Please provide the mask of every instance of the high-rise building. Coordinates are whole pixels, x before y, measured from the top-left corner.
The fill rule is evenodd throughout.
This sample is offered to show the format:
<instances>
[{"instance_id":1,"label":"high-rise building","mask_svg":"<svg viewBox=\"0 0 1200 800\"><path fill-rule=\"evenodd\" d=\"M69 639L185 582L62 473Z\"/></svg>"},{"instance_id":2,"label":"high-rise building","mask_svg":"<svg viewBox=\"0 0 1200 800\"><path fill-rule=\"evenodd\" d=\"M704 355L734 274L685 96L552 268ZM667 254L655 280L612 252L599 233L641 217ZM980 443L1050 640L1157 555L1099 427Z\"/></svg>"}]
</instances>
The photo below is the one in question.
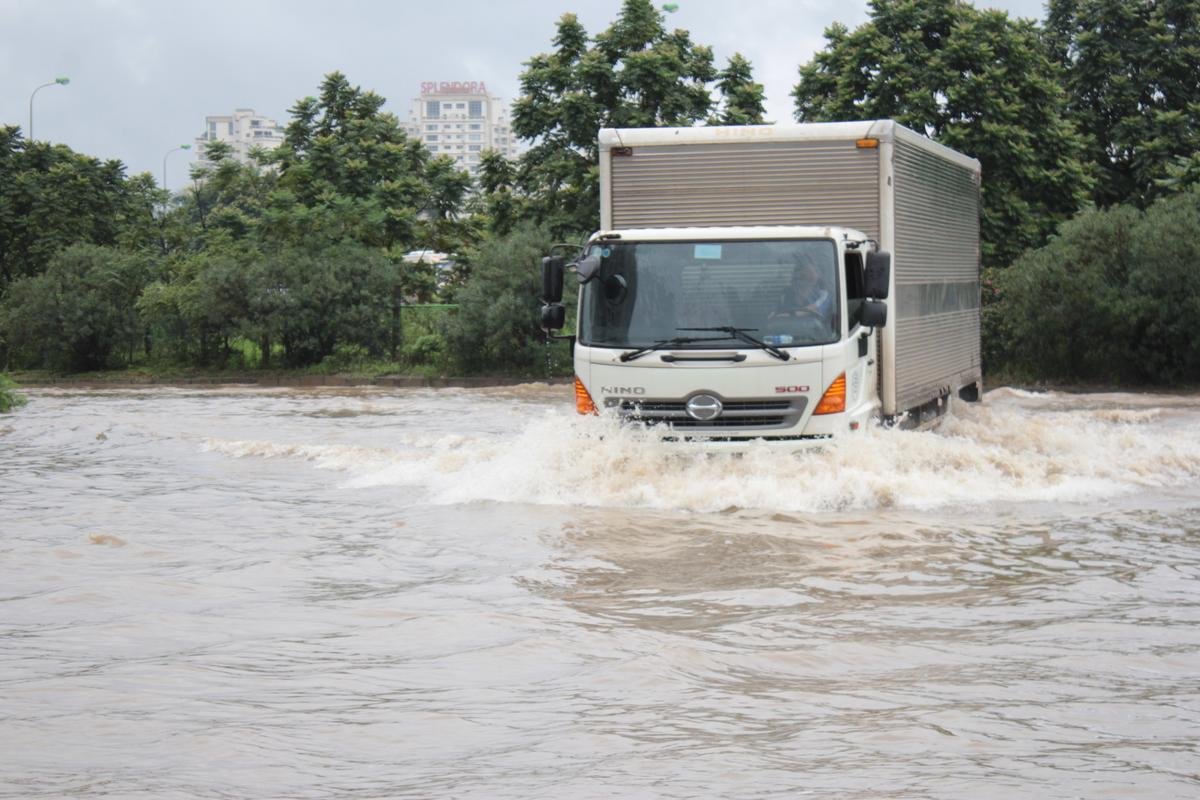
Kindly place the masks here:
<instances>
[{"instance_id":1,"label":"high-rise building","mask_svg":"<svg viewBox=\"0 0 1200 800\"><path fill-rule=\"evenodd\" d=\"M488 94L485 82L466 82L426 82L421 84L421 95L413 100L411 116L406 128L407 135L421 140L433 155L452 157L460 167L474 174L478 171L482 151L495 150L510 159L518 154L517 140L512 133L507 111L498 98Z\"/></svg>"},{"instance_id":2,"label":"high-rise building","mask_svg":"<svg viewBox=\"0 0 1200 800\"><path fill-rule=\"evenodd\" d=\"M272 150L284 141L284 129L272 119L256 114L253 109L239 108L230 116L206 116L205 132L196 139L198 159L201 163L205 162L205 146L208 142L221 141L231 145L235 159L244 164L250 163L250 150L255 147Z\"/></svg>"}]
</instances>

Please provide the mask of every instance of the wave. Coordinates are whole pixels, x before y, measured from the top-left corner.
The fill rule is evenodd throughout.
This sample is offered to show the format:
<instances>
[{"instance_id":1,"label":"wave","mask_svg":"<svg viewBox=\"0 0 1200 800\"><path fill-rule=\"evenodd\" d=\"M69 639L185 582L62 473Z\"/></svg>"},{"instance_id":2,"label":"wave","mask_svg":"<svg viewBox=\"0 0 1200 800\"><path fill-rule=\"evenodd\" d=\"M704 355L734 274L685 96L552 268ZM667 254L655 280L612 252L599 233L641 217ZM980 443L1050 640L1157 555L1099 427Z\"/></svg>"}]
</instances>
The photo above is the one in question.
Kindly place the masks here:
<instances>
[{"instance_id":1,"label":"wave","mask_svg":"<svg viewBox=\"0 0 1200 800\"><path fill-rule=\"evenodd\" d=\"M513 433L427 436L402 431L378 448L210 440L206 448L234 457L301 458L320 468L345 472L347 489L383 486L421 487L430 503L446 504L487 501L603 507L637 507L708 512L731 508L807 512L865 509L928 509L998 503L1075 502L1133 493L1147 488L1195 484L1200 475L1200 428L1194 403L1170 413L1156 407L1073 407L1072 395L1011 391L977 405L956 405L935 430L911 431L877 428L834 442L820 452L782 453L759 443L741 454L711 454L662 440L652 432L550 410Z\"/></svg>"}]
</instances>

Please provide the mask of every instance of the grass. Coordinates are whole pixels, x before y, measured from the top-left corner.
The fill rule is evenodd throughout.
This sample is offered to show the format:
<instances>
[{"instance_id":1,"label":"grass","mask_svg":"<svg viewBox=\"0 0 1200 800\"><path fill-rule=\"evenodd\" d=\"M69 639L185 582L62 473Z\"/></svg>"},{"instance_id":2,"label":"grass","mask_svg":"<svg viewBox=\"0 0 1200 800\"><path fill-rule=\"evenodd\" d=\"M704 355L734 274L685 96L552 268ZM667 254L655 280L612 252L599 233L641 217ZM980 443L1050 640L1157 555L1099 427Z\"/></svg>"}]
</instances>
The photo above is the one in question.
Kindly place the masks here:
<instances>
[{"instance_id":1,"label":"grass","mask_svg":"<svg viewBox=\"0 0 1200 800\"><path fill-rule=\"evenodd\" d=\"M272 349L270 367L262 368L262 352L257 343L241 338L230 339L225 367L200 367L183 365L165 358L137 362L127 368L77 373L36 370L13 371L15 378L25 384L46 384L67 382L128 384L137 383L301 382L309 376L337 376L357 382L386 377L429 379L475 377L540 380L547 379L545 368L535 367L526 372L498 371L479 375L457 371L444 352L439 339L416 325L408 325L405 330L410 333L399 353L400 360L371 355L364 347L341 346L319 363L300 367L281 367L286 353L278 343Z\"/></svg>"},{"instance_id":2,"label":"grass","mask_svg":"<svg viewBox=\"0 0 1200 800\"><path fill-rule=\"evenodd\" d=\"M296 368L239 366L224 368L202 368L163 363L139 364L123 369L75 373L35 370L13 371L13 378L27 385L61 383L66 382L128 384L182 383L197 382L211 383L263 382L301 383L306 377L323 376L336 376L355 381L369 381L376 378L393 377L427 379L482 377L526 378L532 380L546 380L545 372L491 374L480 376L466 376L438 364L413 364L342 353L329 357L318 364Z\"/></svg>"},{"instance_id":3,"label":"grass","mask_svg":"<svg viewBox=\"0 0 1200 800\"><path fill-rule=\"evenodd\" d=\"M169 359L154 359L137 362L125 368L86 372L61 372L50 370L26 370L13 372L17 379L27 384L64 382L127 383L160 383L198 381L252 381L299 380L307 376L340 376L357 380L364 380L386 376L432 378L445 376L448 372L442 365L405 362L372 356L363 348L341 347L319 363L300 367L282 367L285 352L280 344L272 348L270 367L262 368L262 354L258 344L246 339L231 339L224 366L205 367L184 365Z\"/></svg>"},{"instance_id":4,"label":"grass","mask_svg":"<svg viewBox=\"0 0 1200 800\"><path fill-rule=\"evenodd\" d=\"M16 385L12 379L6 374L0 373L0 413L6 413L26 403L26 399L16 391Z\"/></svg>"},{"instance_id":5,"label":"grass","mask_svg":"<svg viewBox=\"0 0 1200 800\"><path fill-rule=\"evenodd\" d=\"M1156 384L1115 381L1090 380L1056 377L1039 376L1027 370L1013 370L997 369L984 372L983 380L984 390L989 391L996 388L1003 387L1039 392L1054 391L1076 394L1107 392L1182 394L1195 394L1200 392L1200 385L1192 383L1166 384Z\"/></svg>"},{"instance_id":6,"label":"grass","mask_svg":"<svg viewBox=\"0 0 1200 800\"><path fill-rule=\"evenodd\" d=\"M209 381L268 381L282 379L300 379L306 376L341 376L353 379L368 379L386 376L402 376L427 378L444 377L444 371L429 365L403 365L388 361L373 361L344 366L321 363L307 367L290 369L284 368L204 368L169 365L138 365L126 369L73 373L44 370L14 371L15 378L27 385L74 381L102 383L157 383L184 382L196 380Z\"/></svg>"}]
</instances>

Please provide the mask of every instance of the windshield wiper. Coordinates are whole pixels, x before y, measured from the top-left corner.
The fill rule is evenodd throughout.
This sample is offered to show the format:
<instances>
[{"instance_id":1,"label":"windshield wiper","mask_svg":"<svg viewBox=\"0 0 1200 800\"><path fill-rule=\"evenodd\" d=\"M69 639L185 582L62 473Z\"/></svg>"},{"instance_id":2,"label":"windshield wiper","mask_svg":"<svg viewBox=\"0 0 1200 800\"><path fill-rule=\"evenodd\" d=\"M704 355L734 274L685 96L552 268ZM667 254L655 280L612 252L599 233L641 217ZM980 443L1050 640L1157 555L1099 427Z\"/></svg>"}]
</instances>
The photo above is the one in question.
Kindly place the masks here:
<instances>
[{"instance_id":1,"label":"windshield wiper","mask_svg":"<svg viewBox=\"0 0 1200 800\"><path fill-rule=\"evenodd\" d=\"M729 326L678 328L682 331L694 331L723 332L734 338L755 346L767 352L771 355L783 361L790 360L790 354L753 336L749 335L748 331L754 331L758 329L748 329Z\"/></svg>"},{"instance_id":2,"label":"windshield wiper","mask_svg":"<svg viewBox=\"0 0 1200 800\"><path fill-rule=\"evenodd\" d=\"M654 351L673 346L709 341L724 341L729 337L675 337L670 339L658 341L644 347L622 353L619 357L620 362L627 362ZM698 330L710 330L708 329L694 329Z\"/></svg>"}]
</instances>

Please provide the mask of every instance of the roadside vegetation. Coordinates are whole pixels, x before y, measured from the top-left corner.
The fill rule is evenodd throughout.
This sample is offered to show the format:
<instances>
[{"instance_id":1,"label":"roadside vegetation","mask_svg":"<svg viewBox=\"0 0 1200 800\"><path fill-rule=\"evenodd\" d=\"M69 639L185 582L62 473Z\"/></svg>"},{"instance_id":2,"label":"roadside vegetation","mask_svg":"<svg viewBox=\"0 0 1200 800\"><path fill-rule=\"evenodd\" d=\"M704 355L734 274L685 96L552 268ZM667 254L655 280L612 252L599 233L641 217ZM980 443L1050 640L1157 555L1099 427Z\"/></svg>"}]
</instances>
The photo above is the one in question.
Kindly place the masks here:
<instances>
[{"instance_id":1,"label":"roadside vegetation","mask_svg":"<svg viewBox=\"0 0 1200 800\"><path fill-rule=\"evenodd\" d=\"M16 384L6 374L0 373L0 413L6 413L26 402L25 398L16 391Z\"/></svg>"},{"instance_id":2,"label":"roadside vegetation","mask_svg":"<svg viewBox=\"0 0 1200 800\"><path fill-rule=\"evenodd\" d=\"M1058 235L1046 246L1023 254L1010 268L990 273L993 301L983 310L988 361L1003 364L1013 376L1030 381L1046 375L1073 381L1133 384L1194 384L1200 376L1200 255L1200 192L1193 191L1158 200L1144 211L1125 205L1085 213L1063 225Z\"/></svg>"},{"instance_id":3,"label":"roadside vegetation","mask_svg":"<svg viewBox=\"0 0 1200 800\"><path fill-rule=\"evenodd\" d=\"M560 19L549 51L531 56L521 74L512 130L530 146L516 161L485 152L476 180L405 134L381 97L335 72L291 107L284 145L242 165L222 143L209 143L187 189L169 196L149 174L127 176L121 162L97 160L61 145L27 141L17 125L0 126L0 365L23 375L126 371L141 375L269 373L553 376L569 372L568 348L538 330L539 258L553 242L578 242L598 225L597 129L607 126L734 125L764 123L763 91L748 60L734 52L722 63L647 0L624 0L611 25L591 35L571 13ZM894 118L982 161L984 369L1034 380L1085 380L1161 384L1200 383L1200 334L1196 334L1200 188L1200 1L1050 0L1044 24L950 0L872 0L869 21L853 30L834 24L792 89L797 121ZM448 267L409 256L419 251L448 254Z\"/></svg>"}]
</instances>

